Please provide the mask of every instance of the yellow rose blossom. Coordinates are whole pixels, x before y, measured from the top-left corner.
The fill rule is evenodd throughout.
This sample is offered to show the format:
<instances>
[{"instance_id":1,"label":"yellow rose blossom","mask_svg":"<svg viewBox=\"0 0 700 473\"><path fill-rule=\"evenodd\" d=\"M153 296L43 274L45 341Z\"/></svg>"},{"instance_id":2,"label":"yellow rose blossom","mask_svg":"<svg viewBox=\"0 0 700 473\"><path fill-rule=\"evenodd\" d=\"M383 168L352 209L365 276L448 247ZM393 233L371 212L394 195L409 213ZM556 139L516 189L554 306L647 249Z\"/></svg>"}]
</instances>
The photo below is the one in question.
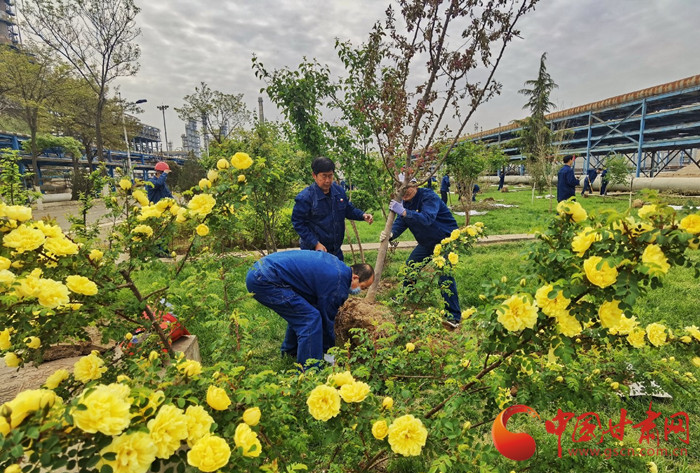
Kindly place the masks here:
<instances>
[{"instance_id":1,"label":"yellow rose blossom","mask_svg":"<svg viewBox=\"0 0 700 473\"><path fill-rule=\"evenodd\" d=\"M202 406L196 405L190 405L185 412L185 416L187 425L187 443L190 448L200 439L209 433L214 422L213 418L208 413Z\"/></svg>"},{"instance_id":2,"label":"yellow rose blossom","mask_svg":"<svg viewBox=\"0 0 700 473\"><path fill-rule=\"evenodd\" d=\"M698 356L692 358L691 363L696 367L700 368L700 357L696 357Z\"/></svg>"},{"instance_id":3,"label":"yellow rose blossom","mask_svg":"<svg viewBox=\"0 0 700 473\"><path fill-rule=\"evenodd\" d=\"M346 384L350 384L356 381L350 372L351 371L343 371L345 372L336 373L329 375L328 381L332 383L336 387L340 387Z\"/></svg>"},{"instance_id":4,"label":"yellow rose blossom","mask_svg":"<svg viewBox=\"0 0 700 473\"><path fill-rule=\"evenodd\" d=\"M446 238L442 239L440 243L441 245L445 245L451 241L448 236L448 238Z\"/></svg>"},{"instance_id":5,"label":"yellow rose blossom","mask_svg":"<svg viewBox=\"0 0 700 473\"><path fill-rule=\"evenodd\" d=\"M406 342L405 348L407 352L411 352L415 350L415 344L408 342L407 344Z\"/></svg>"},{"instance_id":6,"label":"yellow rose blossom","mask_svg":"<svg viewBox=\"0 0 700 473\"><path fill-rule=\"evenodd\" d=\"M0 332L0 350L5 351L5 350L9 350L11 347L11 329L7 328L1 331Z\"/></svg>"},{"instance_id":7,"label":"yellow rose blossom","mask_svg":"<svg viewBox=\"0 0 700 473\"><path fill-rule=\"evenodd\" d=\"M32 336L25 340L28 348L32 349L36 349L40 348L41 344L41 340L38 337Z\"/></svg>"},{"instance_id":8,"label":"yellow rose blossom","mask_svg":"<svg viewBox=\"0 0 700 473\"><path fill-rule=\"evenodd\" d=\"M645 340L645 331L642 329L634 329L631 333L627 335L627 339L630 344L635 348L641 348L646 345Z\"/></svg>"},{"instance_id":9,"label":"yellow rose blossom","mask_svg":"<svg viewBox=\"0 0 700 473\"><path fill-rule=\"evenodd\" d=\"M246 176L242 174L240 174L239 176L238 174L237 181L238 183L242 183L246 182Z\"/></svg>"},{"instance_id":10,"label":"yellow rose blossom","mask_svg":"<svg viewBox=\"0 0 700 473\"><path fill-rule=\"evenodd\" d=\"M207 172L207 179L211 182L213 183L214 182L219 178L219 174L217 170L212 169Z\"/></svg>"},{"instance_id":11,"label":"yellow rose blossom","mask_svg":"<svg viewBox=\"0 0 700 473\"><path fill-rule=\"evenodd\" d=\"M611 389L615 391L619 389L619 382L612 382L610 385Z\"/></svg>"},{"instance_id":12,"label":"yellow rose blossom","mask_svg":"<svg viewBox=\"0 0 700 473\"><path fill-rule=\"evenodd\" d=\"M645 249L642 256L642 263L650 268L649 274L656 275L666 274L670 268L668 261L661 248L655 244L650 244Z\"/></svg>"},{"instance_id":13,"label":"yellow rose blossom","mask_svg":"<svg viewBox=\"0 0 700 473\"><path fill-rule=\"evenodd\" d=\"M615 300L611 301L606 301L602 303L598 311L599 318L601 322L601 326L605 328L610 329L619 325L621 321L621 317L623 316L623 311L619 307L620 301Z\"/></svg>"},{"instance_id":14,"label":"yellow rose blossom","mask_svg":"<svg viewBox=\"0 0 700 473\"><path fill-rule=\"evenodd\" d=\"M445 264L446 261L444 257L440 256L436 256L432 258L438 268L443 268Z\"/></svg>"},{"instance_id":15,"label":"yellow rose blossom","mask_svg":"<svg viewBox=\"0 0 700 473\"><path fill-rule=\"evenodd\" d=\"M159 354L159 353L153 350L149 353L148 359L152 362L158 359L160 355Z\"/></svg>"},{"instance_id":16,"label":"yellow rose blossom","mask_svg":"<svg viewBox=\"0 0 700 473\"><path fill-rule=\"evenodd\" d=\"M100 261L102 258L104 254L101 250L97 249L93 249L89 254L89 259L94 262Z\"/></svg>"},{"instance_id":17,"label":"yellow rose blossom","mask_svg":"<svg viewBox=\"0 0 700 473\"><path fill-rule=\"evenodd\" d=\"M142 205L140 206L147 206L149 205L149 201L147 197L146 193L139 189L132 192L132 197Z\"/></svg>"},{"instance_id":18,"label":"yellow rose blossom","mask_svg":"<svg viewBox=\"0 0 700 473\"><path fill-rule=\"evenodd\" d=\"M19 280L19 285L15 287L15 292L18 297L27 298L35 298L40 288L40 277L42 274L42 269L36 268L28 275L23 279Z\"/></svg>"},{"instance_id":19,"label":"yellow rose blossom","mask_svg":"<svg viewBox=\"0 0 700 473\"><path fill-rule=\"evenodd\" d=\"M229 168L230 166L228 160L222 158L218 160L216 165L217 165L218 170L224 170Z\"/></svg>"},{"instance_id":20,"label":"yellow rose blossom","mask_svg":"<svg viewBox=\"0 0 700 473\"><path fill-rule=\"evenodd\" d=\"M474 228L476 227L469 225L466 229L467 234L470 236L477 236L480 231L480 227ZM480 223L482 222L477 222L477 224Z\"/></svg>"},{"instance_id":21,"label":"yellow rose blossom","mask_svg":"<svg viewBox=\"0 0 700 473\"><path fill-rule=\"evenodd\" d=\"M15 274L10 271L6 269L1 269L0 272L0 285L7 287L11 286L14 282L16 278ZM2 289L4 288L0 287L0 291L4 290Z\"/></svg>"},{"instance_id":22,"label":"yellow rose blossom","mask_svg":"<svg viewBox=\"0 0 700 473\"><path fill-rule=\"evenodd\" d=\"M9 426L14 429L21 424L26 418L42 408L51 407L55 404L62 402L61 398L56 395L53 391L45 389L37 389L33 390L26 390L19 393L14 399L3 405L9 412Z\"/></svg>"},{"instance_id":23,"label":"yellow rose blossom","mask_svg":"<svg viewBox=\"0 0 700 473\"><path fill-rule=\"evenodd\" d=\"M647 463L647 467L649 471L649 473L658 473L658 468L655 462L651 461Z\"/></svg>"},{"instance_id":24,"label":"yellow rose blossom","mask_svg":"<svg viewBox=\"0 0 700 473\"><path fill-rule=\"evenodd\" d=\"M163 212L160 208L155 205L146 205L142 207L140 212L136 219L139 221L144 221L150 218L158 218L162 217Z\"/></svg>"},{"instance_id":25,"label":"yellow rose blossom","mask_svg":"<svg viewBox=\"0 0 700 473\"><path fill-rule=\"evenodd\" d=\"M176 223L183 223L187 221L187 209L183 208L180 208L177 213L176 219Z\"/></svg>"},{"instance_id":26,"label":"yellow rose blossom","mask_svg":"<svg viewBox=\"0 0 700 473\"><path fill-rule=\"evenodd\" d=\"M561 201L557 206L557 212L561 215L567 215L571 217L574 222L579 223L587 218L587 214L585 210L578 202L572 201Z\"/></svg>"},{"instance_id":27,"label":"yellow rose blossom","mask_svg":"<svg viewBox=\"0 0 700 473\"><path fill-rule=\"evenodd\" d=\"M201 224L196 227L196 232L199 236L203 237L209 234L209 228L206 224Z\"/></svg>"},{"instance_id":28,"label":"yellow rose blossom","mask_svg":"<svg viewBox=\"0 0 700 473\"><path fill-rule=\"evenodd\" d=\"M577 256L582 257L592 244L597 240L599 236L596 232L592 227L586 227L584 230L576 234L572 240L572 249Z\"/></svg>"},{"instance_id":29,"label":"yellow rose blossom","mask_svg":"<svg viewBox=\"0 0 700 473\"><path fill-rule=\"evenodd\" d=\"M544 314L550 317L556 317L563 313L565 313L570 303L570 299L564 297L562 289L558 291L553 299L550 299L549 295L554 289L553 285L549 284L541 287L535 292L535 301Z\"/></svg>"},{"instance_id":30,"label":"yellow rose blossom","mask_svg":"<svg viewBox=\"0 0 700 473\"><path fill-rule=\"evenodd\" d=\"M127 383L132 380L131 379L129 376L123 374L119 374L116 379L118 383Z\"/></svg>"},{"instance_id":31,"label":"yellow rose blossom","mask_svg":"<svg viewBox=\"0 0 700 473\"><path fill-rule=\"evenodd\" d=\"M213 385L210 385L207 391L206 400L209 406L216 410L225 410L231 405L231 401L224 389L217 387Z\"/></svg>"},{"instance_id":32,"label":"yellow rose blossom","mask_svg":"<svg viewBox=\"0 0 700 473\"><path fill-rule=\"evenodd\" d=\"M465 320L472 316L475 312L476 314L476 308L472 307L470 307L470 308L463 311L462 310L461 316L463 320Z\"/></svg>"},{"instance_id":33,"label":"yellow rose blossom","mask_svg":"<svg viewBox=\"0 0 700 473\"><path fill-rule=\"evenodd\" d=\"M191 377L199 375L202 371L202 367L200 363L196 361L192 360L185 360L177 364L178 371L186 376Z\"/></svg>"},{"instance_id":34,"label":"yellow rose blossom","mask_svg":"<svg viewBox=\"0 0 700 473\"><path fill-rule=\"evenodd\" d=\"M186 439L188 435L186 417L182 410L170 404L166 404L159 409L157 415L148 422L149 435L157 450L156 455L157 458L166 459L170 457L180 446L182 440Z\"/></svg>"},{"instance_id":35,"label":"yellow rose blossom","mask_svg":"<svg viewBox=\"0 0 700 473\"><path fill-rule=\"evenodd\" d=\"M202 190L211 188L212 186L212 182L205 178L203 178L199 180L198 185Z\"/></svg>"},{"instance_id":36,"label":"yellow rose blossom","mask_svg":"<svg viewBox=\"0 0 700 473\"><path fill-rule=\"evenodd\" d=\"M62 282L42 278L38 280L36 294L39 304L48 308L54 308L59 306L68 304L70 301L68 289Z\"/></svg>"},{"instance_id":37,"label":"yellow rose blossom","mask_svg":"<svg viewBox=\"0 0 700 473\"><path fill-rule=\"evenodd\" d=\"M393 452L397 453L404 456L419 456L424 445L425 445L428 433L420 420L411 415L404 415L394 420L389 427L388 432L388 440Z\"/></svg>"},{"instance_id":38,"label":"yellow rose blossom","mask_svg":"<svg viewBox=\"0 0 700 473\"><path fill-rule=\"evenodd\" d=\"M316 420L327 421L331 418L337 416L340 411L340 395L336 389L326 385L319 385L310 392L307 401L309 412Z\"/></svg>"},{"instance_id":39,"label":"yellow rose blossom","mask_svg":"<svg viewBox=\"0 0 700 473\"><path fill-rule=\"evenodd\" d=\"M394 402L392 398L387 396L386 398L385 396L382 402L382 408L385 409L390 410L393 408Z\"/></svg>"},{"instance_id":40,"label":"yellow rose blossom","mask_svg":"<svg viewBox=\"0 0 700 473\"><path fill-rule=\"evenodd\" d=\"M244 170L250 167L253 163L253 161L247 153L237 152L231 159L231 164L236 168L240 170Z\"/></svg>"},{"instance_id":41,"label":"yellow rose blossom","mask_svg":"<svg viewBox=\"0 0 700 473\"><path fill-rule=\"evenodd\" d=\"M138 225L130 232L134 234L133 239L137 241L141 241L141 236L144 235L147 237L151 237L153 234L153 229L147 225L142 224Z\"/></svg>"},{"instance_id":42,"label":"yellow rose blossom","mask_svg":"<svg viewBox=\"0 0 700 473\"><path fill-rule=\"evenodd\" d=\"M132 181L126 178L122 178L119 182L119 186L122 190L127 191L131 189L132 187Z\"/></svg>"},{"instance_id":43,"label":"yellow rose blossom","mask_svg":"<svg viewBox=\"0 0 700 473\"><path fill-rule=\"evenodd\" d=\"M7 218L21 222L29 221L32 217L32 209L29 207L17 205L3 206L4 213Z\"/></svg>"},{"instance_id":44,"label":"yellow rose blossom","mask_svg":"<svg viewBox=\"0 0 700 473\"><path fill-rule=\"evenodd\" d=\"M578 335L582 332L582 327L580 323L575 316L571 315L568 312L561 314L557 317L558 327L562 334L568 337L573 337Z\"/></svg>"},{"instance_id":45,"label":"yellow rose blossom","mask_svg":"<svg viewBox=\"0 0 700 473\"><path fill-rule=\"evenodd\" d=\"M646 329L647 338L651 344L657 347L664 345L666 342L667 337L666 328L664 325L657 323L652 323L647 326Z\"/></svg>"},{"instance_id":46,"label":"yellow rose blossom","mask_svg":"<svg viewBox=\"0 0 700 473\"><path fill-rule=\"evenodd\" d=\"M610 328L610 333L614 335L628 335L638 326L638 322L636 321L636 317L633 316L629 318L622 314L618 323L618 324Z\"/></svg>"},{"instance_id":47,"label":"yellow rose blossom","mask_svg":"<svg viewBox=\"0 0 700 473\"><path fill-rule=\"evenodd\" d=\"M12 352L7 352L4 357L4 361L6 366L11 368L16 367L18 367L22 362L21 358L16 355L16 354Z\"/></svg>"},{"instance_id":48,"label":"yellow rose blossom","mask_svg":"<svg viewBox=\"0 0 700 473\"><path fill-rule=\"evenodd\" d=\"M370 386L364 382L356 381L355 382L341 386L339 392L342 399L347 403L357 403L361 402L366 398L370 391Z\"/></svg>"},{"instance_id":49,"label":"yellow rose blossom","mask_svg":"<svg viewBox=\"0 0 700 473\"><path fill-rule=\"evenodd\" d=\"M77 275L71 275L66 278L66 285L70 291L78 294L87 295L93 295L97 294L98 290L97 285L92 281L85 277Z\"/></svg>"},{"instance_id":50,"label":"yellow rose blossom","mask_svg":"<svg viewBox=\"0 0 700 473\"><path fill-rule=\"evenodd\" d=\"M1 256L0 257L0 270L8 270L11 266L12 262L8 258Z\"/></svg>"},{"instance_id":51,"label":"yellow rose blossom","mask_svg":"<svg viewBox=\"0 0 700 473\"><path fill-rule=\"evenodd\" d=\"M248 457L257 457L261 454L262 447L256 433L251 430L249 424L242 423L237 426L234 436L234 445L241 448L243 456Z\"/></svg>"},{"instance_id":52,"label":"yellow rose blossom","mask_svg":"<svg viewBox=\"0 0 700 473\"><path fill-rule=\"evenodd\" d=\"M259 423L261 416L261 410L257 407L252 407L254 408L249 408L245 410L242 416L243 421L250 426L255 426Z\"/></svg>"},{"instance_id":53,"label":"yellow rose blossom","mask_svg":"<svg viewBox=\"0 0 700 473\"><path fill-rule=\"evenodd\" d=\"M524 295L516 294L507 299L497 311L498 315L497 320L509 331L513 332L522 330L526 328L533 328L536 323L538 310L536 306L531 303Z\"/></svg>"},{"instance_id":54,"label":"yellow rose blossom","mask_svg":"<svg viewBox=\"0 0 700 473\"><path fill-rule=\"evenodd\" d=\"M679 224L679 227L687 232L695 235L700 234L700 214L690 214L682 219Z\"/></svg>"},{"instance_id":55,"label":"yellow rose blossom","mask_svg":"<svg viewBox=\"0 0 700 473\"><path fill-rule=\"evenodd\" d=\"M689 344L692 342L692 338L689 336L681 336L679 339L682 343Z\"/></svg>"},{"instance_id":56,"label":"yellow rose blossom","mask_svg":"<svg viewBox=\"0 0 700 473\"><path fill-rule=\"evenodd\" d=\"M44 233L37 229L24 225L22 225L3 236L3 246L11 248L20 254L25 252L34 250L40 247L46 240Z\"/></svg>"},{"instance_id":57,"label":"yellow rose blossom","mask_svg":"<svg viewBox=\"0 0 700 473\"><path fill-rule=\"evenodd\" d=\"M658 212L658 208L656 205L652 204L642 206L638 211L638 214L640 218L649 218L649 217L657 214Z\"/></svg>"},{"instance_id":58,"label":"yellow rose blossom","mask_svg":"<svg viewBox=\"0 0 700 473\"><path fill-rule=\"evenodd\" d=\"M588 280L593 284L602 288L608 287L616 282L618 274L617 269L613 266L612 268L607 261L603 261L602 257L596 256L592 256L584 261L583 267ZM598 270L598 266L602 260L602 264Z\"/></svg>"},{"instance_id":59,"label":"yellow rose blossom","mask_svg":"<svg viewBox=\"0 0 700 473\"><path fill-rule=\"evenodd\" d=\"M442 245L440 244L436 244L433 251L433 255L435 256L439 256L441 253L442 249Z\"/></svg>"},{"instance_id":60,"label":"yellow rose blossom","mask_svg":"<svg viewBox=\"0 0 700 473\"><path fill-rule=\"evenodd\" d=\"M135 433L119 435L113 438L111 443L102 449L99 454L101 458L96 467L99 471L105 465L111 467L112 473L145 473L150 470L151 465L155 459L156 447L152 442L148 434L143 432L133 432ZM103 457L109 453L116 454L115 460L107 460Z\"/></svg>"},{"instance_id":61,"label":"yellow rose blossom","mask_svg":"<svg viewBox=\"0 0 700 473\"><path fill-rule=\"evenodd\" d=\"M211 212L213 208L217 201L211 195L207 194L198 194L192 198L188 205L188 208L191 214L200 216L205 217Z\"/></svg>"},{"instance_id":62,"label":"yellow rose blossom","mask_svg":"<svg viewBox=\"0 0 700 473\"><path fill-rule=\"evenodd\" d=\"M189 465L197 468L206 473L213 472L223 467L228 463L231 453L230 448L224 439L213 435L208 434L197 441L187 454L187 461Z\"/></svg>"},{"instance_id":63,"label":"yellow rose blossom","mask_svg":"<svg viewBox=\"0 0 700 473\"><path fill-rule=\"evenodd\" d=\"M459 258L458 254L454 253L455 252L450 252L448 255L448 259L452 265L456 265L458 262Z\"/></svg>"},{"instance_id":64,"label":"yellow rose blossom","mask_svg":"<svg viewBox=\"0 0 700 473\"><path fill-rule=\"evenodd\" d=\"M451 232L450 239L454 241L460 237L460 233L461 233L459 229L456 229Z\"/></svg>"},{"instance_id":65,"label":"yellow rose blossom","mask_svg":"<svg viewBox=\"0 0 700 473\"><path fill-rule=\"evenodd\" d=\"M104 361L98 356L95 350L91 354L83 357L74 364L74 375L75 379L83 383L87 383L89 381L99 379L107 369L104 365Z\"/></svg>"},{"instance_id":66,"label":"yellow rose blossom","mask_svg":"<svg viewBox=\"0 0 700 473\"><path fill-rule=\"evenodd\" d=\"M697 326L693 325L691 326L686 326L685 329L695 340L700 341L700 330Z\"/></svg>"},{"instance_id":67,"label":"yellow rose blossom","mask_svg":"<svg viewBox=\"0 0 700 473\"><path fill-rule=\"evenodd\" d=\"M388 426L384 420L381 420L374 423L371 430L372 434L375 438L379 440L383 440L388 434Z\"/></svg>"},{"instance_id":68,"label":"yellow rose blossom","mask_svg":"<svg viewBox=\"0 0 700 473\"><path fill-rule=\"evenodd\" d=\"M92 390L80 397L79 402L87 409L73 409L71 413L74 425L85 432L90 433L100 432L106 435L118 435L129 426L131 417L130 412L130 389L126 384L113 383L108 385L98 385Z\"/></svg>"},{"instance_id":69,"label":"yellow rose blossom","mask_svg":"<svg viewBox=\"0 0 700 473\"><path fill-rule=\"evenodd\" d=\"M64 238L65 236L61 229L58 225L54 225L48 224L43 221L37 221L33 223L34 228L40 230L48 238Z\"/></svg>"},{"instance_id":70,"label":"yellow rose blossom","mask_svg":"<svg viewBox=\"0 0 700 473\"><path fill-rule=\"evenodd\" d=\"M21 467L17 464L12 464L10 465L4 469L4 473L22 473L22 471ZM9 429L8 432L9 434ZM7 434L2 434L5 435Z\"/></svg>"}]
</instances>

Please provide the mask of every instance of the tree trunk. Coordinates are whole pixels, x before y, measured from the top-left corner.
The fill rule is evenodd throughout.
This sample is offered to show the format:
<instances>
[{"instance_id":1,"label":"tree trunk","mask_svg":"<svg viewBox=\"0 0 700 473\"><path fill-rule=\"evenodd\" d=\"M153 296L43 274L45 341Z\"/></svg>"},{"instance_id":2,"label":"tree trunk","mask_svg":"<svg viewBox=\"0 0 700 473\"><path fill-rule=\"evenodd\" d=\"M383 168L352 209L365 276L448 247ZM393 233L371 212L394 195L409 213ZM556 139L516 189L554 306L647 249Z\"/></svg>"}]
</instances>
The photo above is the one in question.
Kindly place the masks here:
<instances>
[{"instance_id":1,"label":"tree trunk","mask_svg":"<svg viewBox=\"0 0 700 473\"><path fill-rule=\"evenodd\" d=\"M377 259L375 265L375 278L366 295L366 300L371 303L375 301L385 262L387 252L389 245L389 238L387 238L381 242L378 250ZM392 210L388 216L384 230L388 234L390 234L396 214Z\"/></svg>"},{"instance_id":2,"label":"tree trunk","mask_svg":"<svg viewBox=\"0 0 700 473\"><path fill-rule=\"evenodd\" d=\"M351 224L352 226L356 237L359 250L360 256L362 263L366 263L365 259L361 241L358 230L357 229L356 222L352 219Z\"/></svg>"},{"instance_id":3,"label":"tree trunk","mask_svg":"<svg viewBox=\"0 0 700 473\"><path fill-rule=\"evenodd\" d=\"M95 121L95 133L97 154L98 162L103 162L104 158L103 147L104 147L102 133L101 124L101 120L104 107L105 103L105 99L102 90L98 99L97 106ZM89 169L92 171L92 164ZM126 145L128 146L128 142Z\"/></svg>"}]
</instances>

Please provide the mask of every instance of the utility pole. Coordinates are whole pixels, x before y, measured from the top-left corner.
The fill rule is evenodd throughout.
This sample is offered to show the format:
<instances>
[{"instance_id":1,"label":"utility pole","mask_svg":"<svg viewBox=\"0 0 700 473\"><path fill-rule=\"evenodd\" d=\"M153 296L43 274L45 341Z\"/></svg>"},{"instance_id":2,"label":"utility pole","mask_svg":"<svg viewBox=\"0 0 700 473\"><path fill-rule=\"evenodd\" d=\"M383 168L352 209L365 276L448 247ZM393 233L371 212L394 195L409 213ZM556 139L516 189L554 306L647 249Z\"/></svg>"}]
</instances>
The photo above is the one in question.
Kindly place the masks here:
<instances>
[{"instance_id":1,"label":"utility pole","mask_svg":"<svg viewBox=\"0 0 700 473\"><path fill-rule=\"evenodd\" d=\"M262 124L264 123L263 104L263 98L258 96L259 119L259 123Z\"/></svg>"},{"instance_id":2,"label":"utility pole","mask_svg":"<svg viewBox=\"0 0 700 473\"><path fill-rule=\"evenodd\" d=\"M166 145L166 150L169 156L170 152L170 145L168 140L167 131L166 121L165 116L165 112L169 107L169 105L161 105L156 107L160 110L161 110L163 116L164 130L165 139Z\"/></svg>"},{"instance_id":3,"label":"utility pole","mask_svg":"<svg viewBox=\"0 0 700 473\"><path fill-rule=\"evenodd\" d=\"M129 179L133 179L133 173L130 152L130 145L127 133L125 120L126 112L126 107L127 103L122 98L120 92L118 92L120 102L122 106L122 119L124 138L125 143L126 147L127 157L127 170ZM138 104L147 102L147 99L140 99L132 104Z\"/></svg>"}]
</instances>

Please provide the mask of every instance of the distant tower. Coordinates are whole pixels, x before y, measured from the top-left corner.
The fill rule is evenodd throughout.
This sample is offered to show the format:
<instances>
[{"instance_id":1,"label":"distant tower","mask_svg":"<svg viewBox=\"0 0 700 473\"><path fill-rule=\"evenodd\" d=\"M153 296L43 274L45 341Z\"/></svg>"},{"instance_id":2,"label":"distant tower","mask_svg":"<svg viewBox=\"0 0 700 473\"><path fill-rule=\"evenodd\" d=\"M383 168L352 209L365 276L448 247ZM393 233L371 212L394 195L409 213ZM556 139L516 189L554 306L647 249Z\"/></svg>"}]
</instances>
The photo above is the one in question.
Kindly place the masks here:
<instances>
[{"instance_id":1,"label":"distant tower","mask_svg":"<svg viewBox=\"0 0 700 473\"><path fill-rule=\"evenodd\" d=\"M185 131L186 131L184 135L182 135L183 149L186 152L192 152L198 158L202 157L201 156L200 137L197 128L197 122L194 120L189 120L186 125Z\"/></svg>"},{"instance_id":2,"label":"distant tower","mask_svg":"<svg viewBox=\"0 0 700 473\"><path fill-rule=\"evenodd\" d=\"M0 44L18 45L20 41L19 31L15 20L16 15L13 9L14 4L14 0L0 0Z\"/></svg>"},{"instance_id":3,"label":"distant tower","mask_svg":"<svg viewBox=\"0 0 700 473\"><path fill-rule=\"evenodd\" d=\"M259 123L264 123L263 103L263 98L261 97L258 98L259 119Z\"/></svg>"}]
</instances>

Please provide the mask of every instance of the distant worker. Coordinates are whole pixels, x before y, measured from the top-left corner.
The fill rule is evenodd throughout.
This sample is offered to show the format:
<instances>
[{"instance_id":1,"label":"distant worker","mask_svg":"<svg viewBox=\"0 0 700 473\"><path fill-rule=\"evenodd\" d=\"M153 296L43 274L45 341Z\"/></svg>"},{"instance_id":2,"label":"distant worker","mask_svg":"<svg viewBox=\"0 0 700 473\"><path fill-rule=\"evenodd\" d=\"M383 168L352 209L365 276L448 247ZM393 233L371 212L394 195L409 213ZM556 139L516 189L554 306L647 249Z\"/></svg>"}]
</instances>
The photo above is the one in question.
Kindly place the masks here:
<instances>
[{"instance_id":1,"label":"distant worker","mask_svg":"<svg viewBox=\"0 0 700 473\"><path fill-rule=\"evenodd\" d=\"M281 347L282 355L294 356L303 367L309 359L322 360L325 352L335 345L334 321L339 308L346 300L349 294L357 294L371 285L374 279L374 269L368 264L364 263L348 266L330 253L293 250L270 254L256 262L247 274L246 281L247 290L252 293L255 300L274 311L288 323L284 340Z\"/></svg>"},{"instance_id":2,"label":"distant worker","mask_svg":"<svg viewBox=\"0 0 700 473\"><path fill-rule=\"evenodd\" d=\"M602 168L592 168L588 170L587 174L584 179L584 184L583 188L582 195L586 195L592 192L592 184L595 180L598 174L598 173L602 172Z\"/></svg>"},{"instance_id":3,"label":"distant worker","mask_svg":"<svg viewBox=\"0 0 700 473\"><path fill-rule=\"evenodd\" d=\"M452 231L459 228L456 221L446 204L438 198L437 194L427 188L418 188L414 182L404 191L403 202L391 201L389 209L397 214L389 236L383 230L380 235L380 242L388 238L392 240L399 237L406 229L410 230L418 244L409 256L406 265L422 265L432 257L435 246L443 239L450 236ZM448 282L447 291L442 291L445 307L447 314L443 324L450 328L458 328L461 318L461 313L456 285L454 277L440 276L439 283L442 288L444 282ZM410 286L412 281L404 281L404 286Z\"/></svg>"},{"instance_id":4,"label":"distant worker","mask_svg":"<svg viewBox=\"0 0 700 473\"><path fill-rule=\"evenodd\" d=\"M575 158L571 156L565 156L563 160L563 166L558 172L557 195L557 201L560 202L576 195L575 187L579 185L579 181L576 179L573 168L575 162Z\"/></svg>"},{"instance_id":5,"label":"distant worker","mask_svg":"<svg viewBox=\"0 0 700 473\"><path fill-rule=\"evenodd\" d=\"M600 195L607 195L607 186L609 182L609 180L607 176L608 171L607 169L603 169L601 173L601 184Z\"/></svg>"},{"instance_id":6,"label":"distant worker","mask_svg":"<svg viewBox=\"0 0 700 473\"><path fill-rule=\"evenodd\" d=\"M450 187L450 181L449 176L450 175L446 174L442 177L440 191L441 195L441 199L443 203L447 204L448 200L448 196Z\"/></svg>"},{"instance_id":7,"label":"distant worker","mask_svg":"<svg viewBox=\"0 0 700 473\"><path fill-rule=\"evenodd\" d=\"M472 192L472 201L476 201L476 196L480 191L480 187L477 185L479 184L474 184Z\"/></svg>"},{"instance_id":8,"label":"distant worker","mask_svg":"<svg viewBox=\"0 0 700 473\"><path fill-rule=\"evenodd\" d=\"M358 209L352 205L342 187L334 181L335 163L326 157L317 157L312 163L312 177L315 183L303 189L296 197L291 219L293 227L300 237L300 248L304 250L312 250L328 252L343 260L342 246L345 233L345 219L365 221L369 224L373 224L373 216Z\"/></svg>"},{"instance_id":9,"label":"distant worker","mask_svg":"<svg viewBox=\"0 0 700 473\"><path fill-rule=\"evenodd\" d=\"M506 171L504 166L499 172L499 182L498 189L499 191L503 188L505 180Z\"/></svg>"},{"instance_id":10,"label":"distant worker","mask_svg":"<svg viewBox=\"0 0 700 473\"><path fill-rule=\"evenodd\" d=\"M426 186L426 187L432 190L434 186L436 183L436 179L434 175L432 177L431 175L427 181Z\"/></svg>"},{"instance_id":11,"label":"distant worker","mask_svg":"<svg viewBox=\"0 0 700 473\"><path fill-rule=\"evenodd\" d=\"M171 171L168 164L163 161L161 161L155 164L155 176L149 179L148 181L151 185L147 185L147 197L150 202L155 203L164 198L172 198L173 196L166 182L168 175Z\"/></svg>"}]
</instances>

